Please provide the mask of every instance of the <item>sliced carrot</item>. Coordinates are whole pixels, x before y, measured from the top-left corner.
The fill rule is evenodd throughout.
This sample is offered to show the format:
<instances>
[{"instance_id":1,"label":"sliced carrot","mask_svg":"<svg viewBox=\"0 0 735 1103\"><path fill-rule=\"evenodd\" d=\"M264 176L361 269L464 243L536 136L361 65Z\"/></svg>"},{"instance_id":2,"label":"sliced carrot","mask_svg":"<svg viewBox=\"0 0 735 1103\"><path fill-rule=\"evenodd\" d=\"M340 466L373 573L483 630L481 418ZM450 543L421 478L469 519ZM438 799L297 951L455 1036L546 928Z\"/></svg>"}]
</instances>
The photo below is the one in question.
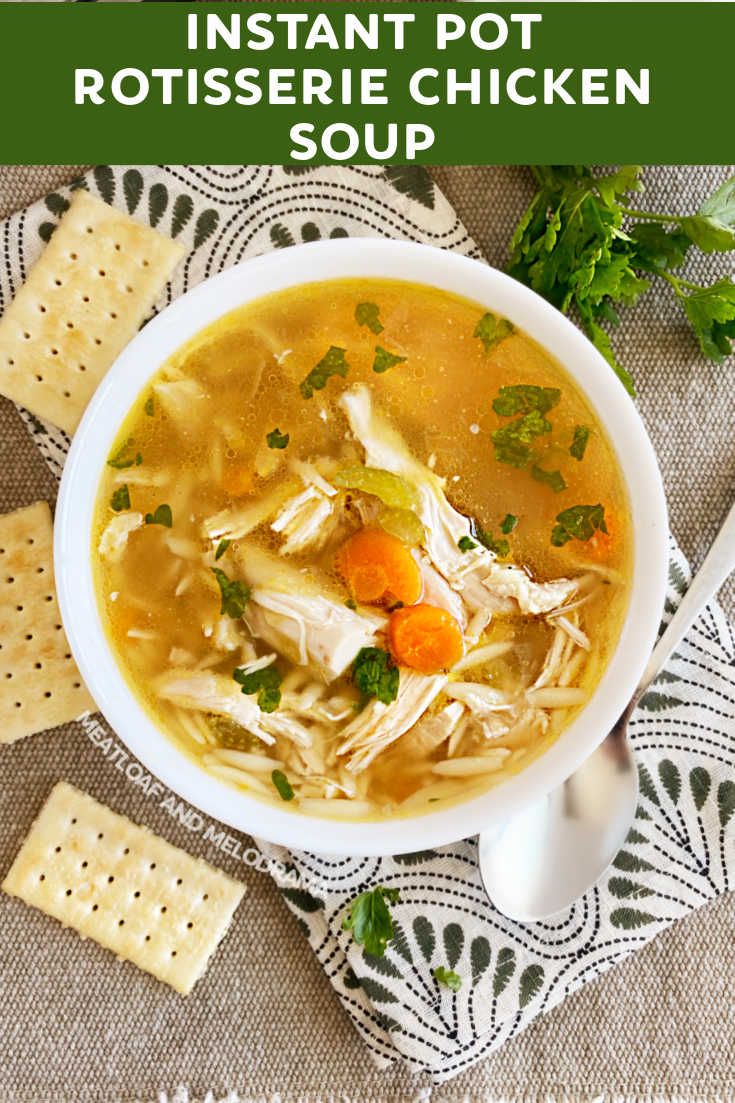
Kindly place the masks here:
<instances>
[{"instance_id":1,"label":"sliced carrot","mask_svg":"<svg viewBox=\"0 0 735 1103\"><path fill-rule=\"evenodd\" d=\"M397 610L391 615L388 632L389 646L394 659L399 663L426 674L432 674L451 667L463 656L463 641L461 628L455 619L446 610L424 603Z\"/></svg>"},{"instance_id":2,"label":"sliced carrot","mask_svg":"<svg viewBox=\"0 0 735 1103\"><path fill-rule=\"evenodd\" d=\"M359 531L344 543L336 555L336 566L357 601L368 604L391 604L397 602L409 605L417 601L421 595L422 583L420 570L408 547L397 538L381 529L366 528Z\"/></svg>"}]
</instances>

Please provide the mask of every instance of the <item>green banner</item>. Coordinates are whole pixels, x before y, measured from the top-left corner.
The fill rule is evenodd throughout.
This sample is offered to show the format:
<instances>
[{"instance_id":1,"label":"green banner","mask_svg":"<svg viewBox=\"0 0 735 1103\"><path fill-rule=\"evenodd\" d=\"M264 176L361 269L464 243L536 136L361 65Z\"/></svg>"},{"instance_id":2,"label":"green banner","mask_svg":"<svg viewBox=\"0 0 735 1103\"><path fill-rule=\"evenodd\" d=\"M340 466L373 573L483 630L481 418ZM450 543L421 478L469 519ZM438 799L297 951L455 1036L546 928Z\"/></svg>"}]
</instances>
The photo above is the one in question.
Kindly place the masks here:
<instances>
[{"instance_id":1,"label":"green banner","mask_svg":"<svg viewBox=\"0 0 735 1103\"><path fill-rule=\"evenodd\" d=\"M0 2L0 34L4 52L0 78L4 119L2 153L4 163L92 162L349 163L416 161L426 163L692 162L731 163L735 158L733 68L735 3L692 3L292 3L37 4Z\"/></svg>"}]
</instances>

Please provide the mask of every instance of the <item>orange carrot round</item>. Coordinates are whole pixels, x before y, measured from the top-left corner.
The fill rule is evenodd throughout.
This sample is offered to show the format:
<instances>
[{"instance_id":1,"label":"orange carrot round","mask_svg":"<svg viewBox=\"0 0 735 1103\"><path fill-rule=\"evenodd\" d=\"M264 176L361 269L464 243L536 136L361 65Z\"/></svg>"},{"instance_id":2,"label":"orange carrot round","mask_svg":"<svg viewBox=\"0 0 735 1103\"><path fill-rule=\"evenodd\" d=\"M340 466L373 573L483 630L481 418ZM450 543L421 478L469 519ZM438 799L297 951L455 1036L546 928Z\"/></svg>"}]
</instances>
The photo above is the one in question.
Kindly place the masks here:
<instances>
[{"instance_id":1,"label":"orange carrot round","mask_svg":"<svg viewBox=\"0 0 735 1103\"><path fill-rule=\"evenodd\" d=\"M359 602L369 604L390 604L401 602L407 605L417 601L421 594L422 582L419 568L409 549L400 540L381 529L366 528L359 531L344 543L337 553L336 560L337 569L348 585L353 596Z\"/></svg>"},{"instance_id":2,"label":"orange carrot round","mask_svg":"<svg viewBox=\"0 0 735 1103\"><path fill-rule=\"evenodd\" d=\"M389 646L394 659L399 663L425 674L432 674L451 667L463 656L463 641L461 629L454 617L444 609L422 603L397 610L391 615L388 632Z\"/></svg>"}]
</instances>

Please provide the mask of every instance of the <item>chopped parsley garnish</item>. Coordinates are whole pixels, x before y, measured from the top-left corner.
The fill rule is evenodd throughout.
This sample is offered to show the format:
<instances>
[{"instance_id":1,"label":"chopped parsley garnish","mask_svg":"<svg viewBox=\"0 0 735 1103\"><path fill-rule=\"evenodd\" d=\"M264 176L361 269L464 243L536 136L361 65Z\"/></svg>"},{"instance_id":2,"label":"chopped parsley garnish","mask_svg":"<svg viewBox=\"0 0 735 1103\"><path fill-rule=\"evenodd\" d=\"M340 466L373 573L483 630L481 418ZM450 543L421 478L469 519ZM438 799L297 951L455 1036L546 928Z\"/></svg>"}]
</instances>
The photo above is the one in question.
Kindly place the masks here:
<instances>
[{"instance_id":1,"label":"chopped parsley garnish","mask_svg":"<svg viewBox=\"0 0 735 1103\"><path fill-rule=\"evenodd\" d=\"M405 362L407 358L392 353L380 346L375 346L375 355L373 363L373 371L376 373L383 373L398 364Z\"/></svg>"},{"instance_id":2,"label":"chopped parsley garnish","mask_svg":"<svg viewBox=\"0 0 735 1103\"><path fill-rule=\"evenodd\" d=\"M153 396L149 396L144 405L144 411L146 415L150 417L154 416L155 410L155 405Z\"/></svg>"},{"instance_id":3,"label":"chopped parsley garnish","mask_svg":"<svg viewBox=\"0 0 735 1103\"><path fill-rule=\"evenodd\" d=\"M454 992L458 992L462 986L462 979L457 973L442 966L433 969L433 975L437 983L449 989Z\"/></svg>"},{"instance_id":4,"label":"chopped parsley garnish","mask_svg":"<svg viewBox=\"0 0 735 1103\"><path fill-rule=\"evenodd\" d=\"M364 947L365 952L375 957L383 957L388 942L394 937L393 923L388 904L396 904L400 898L398 889L379 886L360 894L348 904L349 910L342 923L342 930L351 930L356 943Z\"/></svg>"},{"instance_id":5,"label":"chopped parsley garnish","mask_svg":"<svg viewBox=\"0 0 735 1103\"><path fill-rule=\"evenodd\" d=\"M219 568L212 568L220 589L221 599L221 606L220 611L221 615L226 615L238 620L243 615L245 606L250 598L250 588L243 582L229 579L225 572Z\"/></svg>"},{"instance_id":6,"label":"chopped parsley garnish","mask_svg":"<svg viewBox=\"0 0 735 1103\"><path fill-rule=\"evenodd\" d=\"M486 353L490 352L492 348L514 332L514 326L506 319L498 318L490 312L486 312L479 320L472 335L481 340Z\"/></svg>"},{"instance_id":7,"label":"chopped parsley garnish","mask_svg":"<svg viewBox=\"0 0 735 1103\"><path fill-rule=\"evenodd\" d=\"M572 443L569 449L570 454L579 461L583 460L590 436L591 431L588 426L578 425L574 430Z\"/></svg>"},{"instance_id":8,"label":"chopped parsley garnish","mask_svg":"<svg viewBox=\"0 0 735 1103\"><path fill-rule=\"evenodd\" d=\"M364 701L374 697L385 704L389 704L397 698L400 677L398 668L387 651L376 647L363 647L358 653L353 663L352 678Z\"/></svg>"},{"instance_id":9,"label":"chopped parsley garnish","mask_svg":"<svg viewBox=\"0 0 735 1103\"><path fill-rule=\"evenodd\" d=\"M283 435L277 427L266 434L266 438L267 444L270 449L284 449L288 446L290 439L290 435L287 433Z\"/></svg>"},{"instance_id":10,"label":"chopped parsley garnish","mask_svg":"<svg viewBox=\"0 0 735 1103\"><path fill-rule=\"evenodd\" d=\"M604 507L600 504L594 505L579 505L568 508L557 515L556 522L551 535L551 542L553 546L560 547L573 539L588 541L597 531L608 532L605 520Z\"/></svg>"},{"instance_id":11,"label":"chopped parsley garnish","mask_svg":"<svg viewBox=\"0 0 735 1103\"><path fill-rule=\"evenodd\" d=\"M531 443L536 437L551 432L551 424L538 409L532 409L521 417L492 432L492 438L495 448L495 457L497 461L519 468L527 467L532 458Z\"/></svg>"},{"instance_id":12,"label":"chopped parsley garnish","mask_svg":"<svg viewBox=\"0 0 735 1103\"><path fill-rule=\"evenodd\" d=\"M142 462L142 456L139 451L131 455L131 449L134 442L132 436L119 448L117 452L110 456L107 461L108 465L116 469L124 469L134 466L139 466Z\"/></svg>"},{"instance_id":13,"label":"chopped parsley garnish","mask_svg":"<svg viewBox=\"0 0 735 1103\"><path fill-rule=\"evenodd\" d=\"M290 801L294 799L294 791L285 773L277 769L273 769L271 776L272 782L283 801Z\"/></svg>"},{"instance_id":14,"label":"chopped parsley garnish","mask_svg":"<svg viewBox=\"0 0 735 1103\"><path fill-rule=\"evenodd\" d=\"M561 400L561 391L556 388L547 388L534 385L521 384L501 387L497 396L493 402L493 409L500 416L509 417L521 414L528 414L534 411L544 414L550 411Z\"/></svg>"},{"instance_id":15,"label":"chopped parsley garnish","mask_svg":"<svg viewBox=\"0 0 735 1103\"><path fill-rule=\"evenodd\" d=\"M345 602L346 607L354 611L358 608L356 601L352 598L348 598Z\"/></svg>"},{"instance_id":16,"label":"chopped parsley garnish","mask_svg":"<svg viewBox=\"0 0 735 1103\"><path fill-rule=\"evenodd\" d=\"M556 494L566 489L567 485L560 471L558 470L550 471L546 470L535 464L531 467L531 474L535 481L548 485Z\"/></svg>"},{"instance_id":17,"label":"chopped parsley garnish","mask_svg":"<svg viewBox=\"0 0 735 1103\"><path fill-rule=\"evenodd\" d=\"M491 532L475 526L475 534L482 545L500 558L504 558L508 556L510 551L510 546L508 540L501 538L495 538Z\"/></svg>"},{"instance_id":18,"label":"chopped parsley garnish","mask_svg":"<svg viewBox=\"0 0 735 1103\"><path fill-rule=\"evenodd\" d=\"M308 399L313 396L314 391L324 389L330 377L337 375L345 378L350 367L345 358L346 349L336 346L330 346L327 352L301 383L300 390L303 397Z\"/></svg>"},{"instance_id":19,"label":"chopped parsley garnish","mask_svg":"<svg viewBox=\"0 0 735 1103\"><path fill-rule=\"evenodd\" d=\"M160 525L171 529L173 520L172 515L172 511L170 505L163 503L156 507L153 513L146 513L145 518L145 523Z\"/></svg>"},{"instance_id":20,"label":"chopped parsley garnish","mask_svg":"<svg viewBox=\"0 0 735 1103\"><path fill-rule=\"evenodd\" d=\"M130 509L131 504L129 490L126 483L116 489L112 494L110 504L113 511L118 512Z\"/></svg>"},{"instance_id":21,"label":"chopped parsley garnish","mask_svg":"<svg viewBox=\"0 0 735 1103\"><path fill-rule=\"evenodd\" d=\"M379 308L376 303L368 302L363 302L358 304L355 310L355 319L359 326L366 326L376 335L380 334L384 328L380 320L379 313Z\"/></svg>"},{"instance_id":22,"label":"chopped parsley garnish","mask_svg":"<svg viewBox=\"0 0 735 1103\"><path fill-rule=\"evenodd\" d=\"M518 523L518 517L512 514L508 513L501 523L500 528L503 533L507 535L511 533L514 530Z\"/></svg>"},{"instance_id":23,"label":"chopped parsley garnish","mask_svg":"<svg viewBox=\"0 0 735 1103\"><path fill-rule=\"evenodd\" d=\"M231 543L231 539L225 538L219 542L215 554L215 561L218 561L225 554Z\"/></svg>"},{"instance_id":24,"label":"chopped parsley garnish","mask_svg":"<svg viewBox=\"0 0 735 1103\"><path fill-rule=\"evenodd\" d=\"M474 549L478 546L476 542L472 540L469 536L465 535L460 538L457 545L460 551L467 552Z\"/></svg>"},{"instance_id":25,"label":"chopped parsley garnish","mask_svg":"<svg viewBox=\"0 0 735 1103\"><path fill-rule=\"evenodd\" d=\"M241 693L248 695L257 694L257 704L262 712L271 713L276 710L281 700L281 690L282 676L273 664L264 668L247 673L239 668L234 671L233 678L241 687Z\"/></svg>"}]
</instances>

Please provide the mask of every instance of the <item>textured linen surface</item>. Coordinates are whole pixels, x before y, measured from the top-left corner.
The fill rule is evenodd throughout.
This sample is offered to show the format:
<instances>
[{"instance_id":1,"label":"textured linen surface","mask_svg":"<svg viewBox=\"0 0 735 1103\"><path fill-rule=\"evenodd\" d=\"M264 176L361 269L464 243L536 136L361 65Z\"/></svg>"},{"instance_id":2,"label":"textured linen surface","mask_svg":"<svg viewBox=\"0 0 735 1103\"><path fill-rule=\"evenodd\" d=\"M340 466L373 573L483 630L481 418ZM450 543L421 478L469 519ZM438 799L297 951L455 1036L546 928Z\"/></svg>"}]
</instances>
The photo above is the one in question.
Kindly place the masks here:
<instances>
[{"instance_id":1,"label":"textured linen surface","mask_svg":"<svg viewBox=\"0 0 735 1103\"><path fill-rule=\"evenodd\" d=\"M435 884L438 874L462 879L468 890L475 893L474 907L483 913L469 927L457 924L455 911L446 912L441 901L434 900L428 906L422 896L400 919L409 928L403 959L398 954L376 977L371 965L352 955L356 971L369 978L366 985L373 995L372 1004L365 1001L362 991L356 988L347 974L348 987L344 988L345 970L332 951L327 965L345 999L352 1003L359 997L363 1001L359 1009L353 1006L378 1049L390 1044L389 1037L375 1025L376 1012L401 1022L404 1029L389 1036L400 1046L424 1064L432 1064L438 1069L452 1063L448 1054L455 1048L452 1000L437 1008L434 992L426 992L422 997L396 999L396 990L405 996L405 986L391 971L406 967L405 954L413 956L425 970L423 980L429 975L424 959L431 938L421 923L416 927L412 921L419 917L427 920L439 937L436 961L431 964L441 964L446 956L458 955L464 973L475 967L479 983L474 991L475 1014L491 1018L499 1039L514 1031L542 1008L550 1006L563 996L571 973L579 972L579 957L574 951L582 942L590 944L593 940L598 948L594 960L589 958L581 972L591 975L608 963L598 933L593 933L596 912L613 927L613 944L608 948L611 959L650 936L661 924L713 895L726 886L729 861L732 860L731 844L724 841L722 826L727 823L730 803L729 776L732 771L727 734L733 735L732 640L725 620L715 614L715 620L705 620L672 669L678 681L662 688L640 725L639 745L654 743L646 752L651 757L651 782L643 803L647 800L656 820L653 831L645 825L648 834L646 845L638 842L629 847L612 900L596 898L574 909L572 915L553 933L529 927L531 946L520 946L519 931L493 917L488 928L487 909L473 884L473 876L459 870L468 868L470 855L464 848L450 848L450 856L442 859L441 869L433 867L437 859L430 858L409 868L403 864L391 868L387 862L380 874L355 862L349 872L356 884L367 876L384 880L391 874L395 883L413 884L423 878ZM124 1074L125 1053L115 1052L106 1056L109 1080L86 1078L87 1089L77 1087L69 1072L74 1066L68 1045L76 1040L88 1044L76 1052L77 1070L80 1059L94 1060L93 1038L78 1037L74 1011L80 1006L62 1001L54 992L54 1006L48 1010L63 1019L63 1011L68 1013L69 1037L62 1029L46 1040L66 1050L66 1062L58 1055L52 1065L36 1062L38 1067L27 1069L28 1054L34 1050L31 1038L35 1028L26 1021L30 1006L39 1007L44 997L38 994L32 1004L31 993L15 992L14 1029L18 1031L4 1054L9 1063L1 1082L19 1098L34 1097L49 1075L54 1075L54 1098L79 1098L82 1090L89 1091L89 1098L149 1096L153 1087L170 1087L179 1080L190 1085L193 1093L206 1087L238 1088L244 1097L282 1090L326 1096L331 1091L366 1098L365 1066L350 1064L350 1073L334 1076L335 1050L325 1038L324 1051L313 1054L316 1085L311 1081L309 1068L299 1061L297 1073L281 1065L281 1081L266 1078L261 1056L272 1052L265 1043L270 1029L273 1046L279 1033L270 1023L246 1016L258 1025L258 1034L228 1051L227 1043L218 1042L217 1052L207 1051L207 1059L202 1059L201 1048L204 1041L195 1027L197 1009L189 1002L187 1011L192 1012L177 1021L176 1010L168 1005L166 1018L178 1023L173 1032L166 1030L160 1018L149 1018L148 1022L161 1023L161 1031L141 1030L141 1037L135 1038L137 1053L151 1070L150 1052L145 1047L154 1035L154 1047L160 1047L164 1066L175 1071L160 1076L161 1063L153 1078ZM724 510L728 493L728 476L732 474L732 456L727 454L726 425L732 420L732 386L726 386L724 371L711 372L708 394L702 387L700 395L707 393L707 406L700 399L688 436L672 417L678 388L685 391L684 381L676 378L684 362L697 370L697 379L702 380L702 363L672 313L666 313L666 300L657 302L646 319L648 341L633 351L636 343L631 333L623 334L628 363L637 367L645 411L657 411L651 430L680 449L662 449L668 472L679 477L683 465L690 462L693 450L702 449L697 473L706 479L707 469L718 474L709 484L710 500L704 495L704 506L713 520ZM546 1054L544 1063L533 1049L523 1059L523 1038L505 1049L491 1061L435 1094L435 1098L461 1098L462 1090L489 1098L535 1096L557 1090L573 1097L605 1087L618 1093L658 1090L665 1086L670 1092L706 1091L706 1076L710 1074L712 1090L729 1090L731 1074L722 1062L719 1070L710 1064L705 1071L701 1060L664 1078L646 1080L646 1070L631 1065L628 1073L612 1075L608 1059L608 1074L601 1073L604 1063L598 1054L597 1064L584 1069L584 1044L579 1043L579 1031L571 1044L557 1045L555 1052ZM502 260L502 246L514 219L522 208L528 184L521 170L441 170L447 184L459 198L474 178L481 191L487 221L479 202L470 203L466 195L467 210L477 219L477 226L484 231L484 240L490 259ZM54 744L54 754L49 753L49 743L24 765L20 763L21 754L5 786L9 808L3 809L7 821L15 819L9 834L15 831L11 855L32 814L26 810L31 806L34 812L49 781L39 782L39 771L46 779L54 779L63 764ZM357 216L354 207L345 213L342 198L336 202L340 218L331 217L316 208L326 199L316 199L312 189L307 198L288 207L279 194L276 210L269 210L267 227L270 240L270 228L274 221L281 229L276 239L283 240L283 231L295 238L315 236L315 228L325 234L337 226L353 234L363 232L364 215ZM443 206L438 195L434 196L434 210L427 222L427 193L411 203L394 189L390 193L396 219L408 219L413 225L402 229L405 236L420 236L428 225L435 236L441 230L445 243L470 248L450 210ZM238 992L240 1004L245 997L251 1002L248 1011L257 1003L277 998L272 980L265 982L269 992L253 992L248 981L254 964L248 959L248 978L229 978L223 990L223 977L227 975L218 971L211 988L200 997L206 1003L208 997L222 1007L217 1017L218 1025L227 1027L225 1033L231 1043L234 1040L228 1010L231 995ZM682 186L668 195L663 194L665 187L652 189L652 198L688 206L723 175L722 170L664 170L651 174L665 184L672 180ZM129 813L135 815L133 807L139 795L115 784L111 765L99 761L82 763L71 753L70 763L77 770L77 777L90 778L88 785L98 784L98 790L110 803L115 799ZM3 467L4 509L29 499L26 495L51 490L38 482L43 479L42 469L30 470L30 463L13 463L9 472L7 459ZM34 927L32 933L43 933L43 950L34 944L26 916L18 916L11 910L12 925L19 933L25 931L23 942L31 945L25 968L37 971L40 989L52 988L54 979L36 955L45 952L56 936L47 934L48 922L41 917L32 917L44 926ZM698 552L709 533L699 530L703 507L689 487L673 496L682 518L689 520L690 529L682 527L682 535L688 537L688 550ZM297 956L304 948L278 946L274 974L279 976L280 995L299 1004L301 990L293 981L298 970ZM382 1075L369 1092L378 1099L404 1095L425 1082L422 1076L409 1079L402 1071ZM712 717L718 712L721 730L717 754L711 747L699 758L690 748L703 726L713 729ZM21 976L23 972L17 959L18 949L11 937L3 947L3 981L12 984L14 974ZM84 975L87 963L69 946L69 935L57 943L67 968ZM717 684L710 678L709 700L696 687L703 652L709 656L706 665L718 667ZM311 1024L314 1042L322 1035L321 1024L323 1022L330 1038L330 1018L314 997L309 1000L310 1014L320 1018ZM713 1037L719 1037L719 1046L732 1037L732 1021L720 1013L717 1033L710 1031L702 1045L712 1045ZM340 180L343 194L352 173L334 174L332 170L314 174L314 181ZM316 933L317 921L332 910L329 901L326 909L306 912L300 909L302 919L308 920ZM4 440L5 447L22 446L7 406L8 439ZM686 732L687 740L661 736L664 721L675 721L676 731ZM195 234L201 211L213 203L211 190L204 204L198 202L188 233ZM189 1062L179 1051L179 1063L175 1059L177 1044L193 1046L199 1060ZM515 959L513 974L495 1000L491 991L500 987L509 970L508 950L512 948ZM219 953L232 965L232 943L241 936L237 929ZM438 1036L450 1049L443 1051L439 1061L433 1060L426 1048L432 1050ZM140 815L156 827L156 809L144 801ZM33 242L42 216L31 219L24 231ZM136 987L128 976L118 980L130 1008L129 990ZM39 1022L38 1036L33 1037L37 1056L48 1032ZM376 172L368 172L360 180L360 188L378 183ZM170 837L176 834L170 821L162 823L158 816L159 828ZM588 1038L604 1054L610 1048L591 1033ZM658 770L662 743L666 746L665 758L673 764ZM559 959L575 963L564 968L564 983L559 983ZM659 336L663 345L661 353L656 349L656 323L662 323ZM670 350L666 353L665 336L675 335L672 344L678 358ZM465 1036L459 1039L474 1054L478 1047ZM695 765L706 771L709 784L699 771L692 781L691 770ZM504 968L498 973L498 952L505 949ZM489 962L483 940L487 934L492 945ZM295 1031L306 1045L309 1028ZM525 1066L531 1074L530 1081L516 1073ZM71 734L63 748L80 745ZM434 1019L427 1025L421 1017L433 1011ZM490 988L490 1001L482 999L483 987ZM710 856L705 857L703 843L712 844ZM613 912L625 912L616 923L611 921ZM200 257L211 247L207 242L200 245ZM95 1025L104 1020L110 1009L105 1007ZM185 1074L193 1063L198 1071L193 1075ZM187 841L189 849L196 849L197 839ZM562 1008L548 1022L552 1022L564 1015ZM467 1015L457 1015L457 1023L466 1023ZM291 197L297 194L293 186L298 181L290 180ZM47 209L42 220L54 222ZM583 1000L582 994L566 1006L568 1007ZM7 189L7 204L16 198ZM539 1033L542 1023L525 1037ZM95 750L86 747L86 757L90 758ZM674 572L674 582L681 584L679 573ZM141 993L147 999L156 995L148 991ZM681 450L685 441L688 454L681 456ZM125 1020L124 1008L114 1009ZM196 278L196 261L189 268ZM29 749L41 740L28 740ZM260 944L260 953L268 953L268 948ZM5 170L8 185L14 178ZM469 994L469 981L461 1000ZM179 176L177 183L186 182L186 176ZM656 866L656 872L646 869L646 865ZM690 836L692 828L703 833ZM712 462L714 449L721 450ZM214 859L224 865L221 854ZM716 762L717 757L726 759L724 764ZM248 880L261 880L251 873ZM645 363L655 357L655 366ZM412 1029L418 1018L420 1029ZM64 739L60 734L53 737L55 741ZM307 181L298 179L300 189ZM368 232L380 232L373 225ZM110 186L101 178L101 187ZM233 1052L238 1052L238 1060L233 1060ZM488 219L487 210L492 210L492 218ZM89 1006L89 991L84 1006ZM630 903L633 896L643 897ZM662 879L660 870L668 870ZM118 1035L110 1029L110 1038ZM679 866L675 877L672 868ZM136 1014L135 1021L145 1020ZM682 704L671 704L677 698ZM419 1040L409 1038L412 1032ZM622 1063L625 1055L617 1055Z\"/></svg>"}]
</instances>

